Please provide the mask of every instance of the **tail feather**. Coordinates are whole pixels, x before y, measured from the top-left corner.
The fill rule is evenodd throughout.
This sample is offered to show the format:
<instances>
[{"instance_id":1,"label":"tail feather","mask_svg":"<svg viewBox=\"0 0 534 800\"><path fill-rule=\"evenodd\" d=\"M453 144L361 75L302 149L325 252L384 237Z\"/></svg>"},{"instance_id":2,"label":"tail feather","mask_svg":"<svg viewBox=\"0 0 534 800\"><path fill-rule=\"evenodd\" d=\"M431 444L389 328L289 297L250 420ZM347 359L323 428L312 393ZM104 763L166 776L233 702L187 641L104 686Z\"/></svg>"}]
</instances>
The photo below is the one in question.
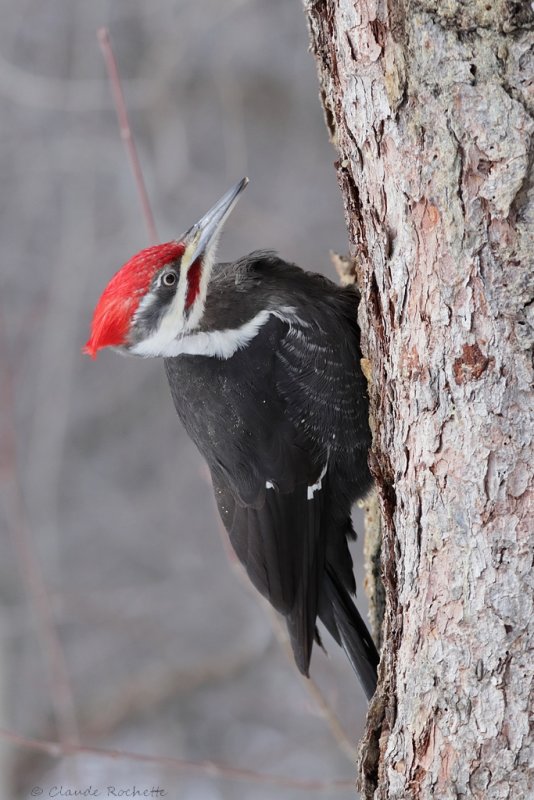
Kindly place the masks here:
<instances>
[{"instance_id":1,"label":"tail feather","mask_svg":"<svg viewBox=\"0 0 534 800\"><path fill-rule=\"evenodd\" d=\"M368 699L372 697L376 689L379 655L369 632L349 593L337 578L331 569L327 565L323 587L324 593L324 601L319 613L324 625L343 648L355 672L360 680Z\"/></svg>"}]
</instances>

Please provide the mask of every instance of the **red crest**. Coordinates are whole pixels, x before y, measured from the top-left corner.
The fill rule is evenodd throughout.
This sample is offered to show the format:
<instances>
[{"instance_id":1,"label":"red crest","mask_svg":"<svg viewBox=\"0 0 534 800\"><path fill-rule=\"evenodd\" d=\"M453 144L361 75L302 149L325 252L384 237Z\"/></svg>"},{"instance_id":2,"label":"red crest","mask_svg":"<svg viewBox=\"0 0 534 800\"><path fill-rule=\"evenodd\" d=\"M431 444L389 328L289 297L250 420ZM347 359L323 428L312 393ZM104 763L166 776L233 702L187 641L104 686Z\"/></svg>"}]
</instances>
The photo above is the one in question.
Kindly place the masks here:
<instances>
[{"instance_id":1,"label":"red crest","mask_svg":"<svg viewBox=\"0 0 534 800\"><path fill-rule=\"evenodd\" d=\"M94 310L91 328L91 336L82 351L95 359L98 350L107 346L119 346L125 344L131 321L141 300L148 290L155 274L165 266L181 257L185 248L183 243L174 241L144 249L135 255L113 276L101 296Z\"/></svg>"}]
</instances>

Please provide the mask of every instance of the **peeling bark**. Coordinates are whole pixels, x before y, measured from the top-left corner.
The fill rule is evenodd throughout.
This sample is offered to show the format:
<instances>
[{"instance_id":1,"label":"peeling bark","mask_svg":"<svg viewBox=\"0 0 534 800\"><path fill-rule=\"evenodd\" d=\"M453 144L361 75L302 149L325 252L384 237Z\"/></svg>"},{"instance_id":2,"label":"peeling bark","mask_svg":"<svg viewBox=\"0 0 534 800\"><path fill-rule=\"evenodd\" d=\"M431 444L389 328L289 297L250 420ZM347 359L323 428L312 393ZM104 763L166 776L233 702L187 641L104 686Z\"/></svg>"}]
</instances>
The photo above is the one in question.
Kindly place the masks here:
<instances>
[{"instance_id":1,"label":"peeling bark","mask_svg":"<svg viewBox=\"0 0 534 800\"><path fill-rule=\"evenodd\" d=\"M382 512L383 542L382 568L386 597L379 688L371 706L360 761L360 787L365 799L471 798L497 800L534 797L534 742L528 719L533 705L534 647L532 555L532 432L533 254L534 193L532 181L534 119L532 7L523 2L361 0L305 0L327 125L339 155L337 167L363 300L360 309L364 354L370 364L370 399L374 440L371 461Z\"/></svg>"}]
</instances>

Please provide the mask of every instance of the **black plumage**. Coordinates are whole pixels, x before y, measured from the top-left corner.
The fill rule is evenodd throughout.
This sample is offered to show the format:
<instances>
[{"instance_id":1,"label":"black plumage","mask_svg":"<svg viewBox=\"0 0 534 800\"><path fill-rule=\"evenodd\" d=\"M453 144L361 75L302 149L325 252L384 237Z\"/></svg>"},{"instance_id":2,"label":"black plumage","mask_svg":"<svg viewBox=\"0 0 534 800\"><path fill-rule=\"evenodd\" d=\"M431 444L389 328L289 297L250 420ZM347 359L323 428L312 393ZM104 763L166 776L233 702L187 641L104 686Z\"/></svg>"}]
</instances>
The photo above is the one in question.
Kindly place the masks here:
<instances>
[{"instance_id":1,"label":"black plumage","mask_svg":"<svg viewBox=\"0 0 534 800\"><path fill-rule=\"evenodd\" d=\"M214 266L199 329L206 331L221 330L220 320L224 318L224 330L236 330L264 310L269 312L255 336L229 358L201 355L182 355L164 360L175 407L187 430L209 465L219 511L235 551L256 587L286 619L296 662L302 673L308 674L313 642L320 639L315 625L318 616L337 642L343 646L369 697L375 689L378 655L366 627L353 602L355 586L348 540L354 537L350 515L353 502L367 492L371 482L366 459L370 440L366 383L360 367L359 331L356 321L358 297L353 287L341 288L325 278L304 271L270 253L259 252L232 263Z\"/></svg>"}]
</instances>

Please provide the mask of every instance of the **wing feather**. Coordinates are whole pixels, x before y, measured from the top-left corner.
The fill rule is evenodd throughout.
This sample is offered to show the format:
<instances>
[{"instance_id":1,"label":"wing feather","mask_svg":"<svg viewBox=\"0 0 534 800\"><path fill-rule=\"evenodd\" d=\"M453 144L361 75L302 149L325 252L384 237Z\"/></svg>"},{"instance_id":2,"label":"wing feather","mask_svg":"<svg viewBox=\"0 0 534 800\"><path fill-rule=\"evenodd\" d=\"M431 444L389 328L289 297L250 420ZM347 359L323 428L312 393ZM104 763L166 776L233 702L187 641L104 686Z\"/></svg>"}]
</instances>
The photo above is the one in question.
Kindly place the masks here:
<instances>
[{"instance_id":1,"label":"wing feather","mask_svg":"<svg viewBox=\"0 0 534 800\"><path fill-rule=\"evenodd\" d=\"M220 515L224 522L234 549L254 585L286 619L296 662L302 672L307 675L315 633L315 626L324 568L325 541L321 534L323 491L316 491L312 499L308 499L307 484L299 484L290 492L284 493L275 488L266 490L263 504L260 508L239 504L231 488L218 476L212 475Z\"/></svg>"}]
</instances>

